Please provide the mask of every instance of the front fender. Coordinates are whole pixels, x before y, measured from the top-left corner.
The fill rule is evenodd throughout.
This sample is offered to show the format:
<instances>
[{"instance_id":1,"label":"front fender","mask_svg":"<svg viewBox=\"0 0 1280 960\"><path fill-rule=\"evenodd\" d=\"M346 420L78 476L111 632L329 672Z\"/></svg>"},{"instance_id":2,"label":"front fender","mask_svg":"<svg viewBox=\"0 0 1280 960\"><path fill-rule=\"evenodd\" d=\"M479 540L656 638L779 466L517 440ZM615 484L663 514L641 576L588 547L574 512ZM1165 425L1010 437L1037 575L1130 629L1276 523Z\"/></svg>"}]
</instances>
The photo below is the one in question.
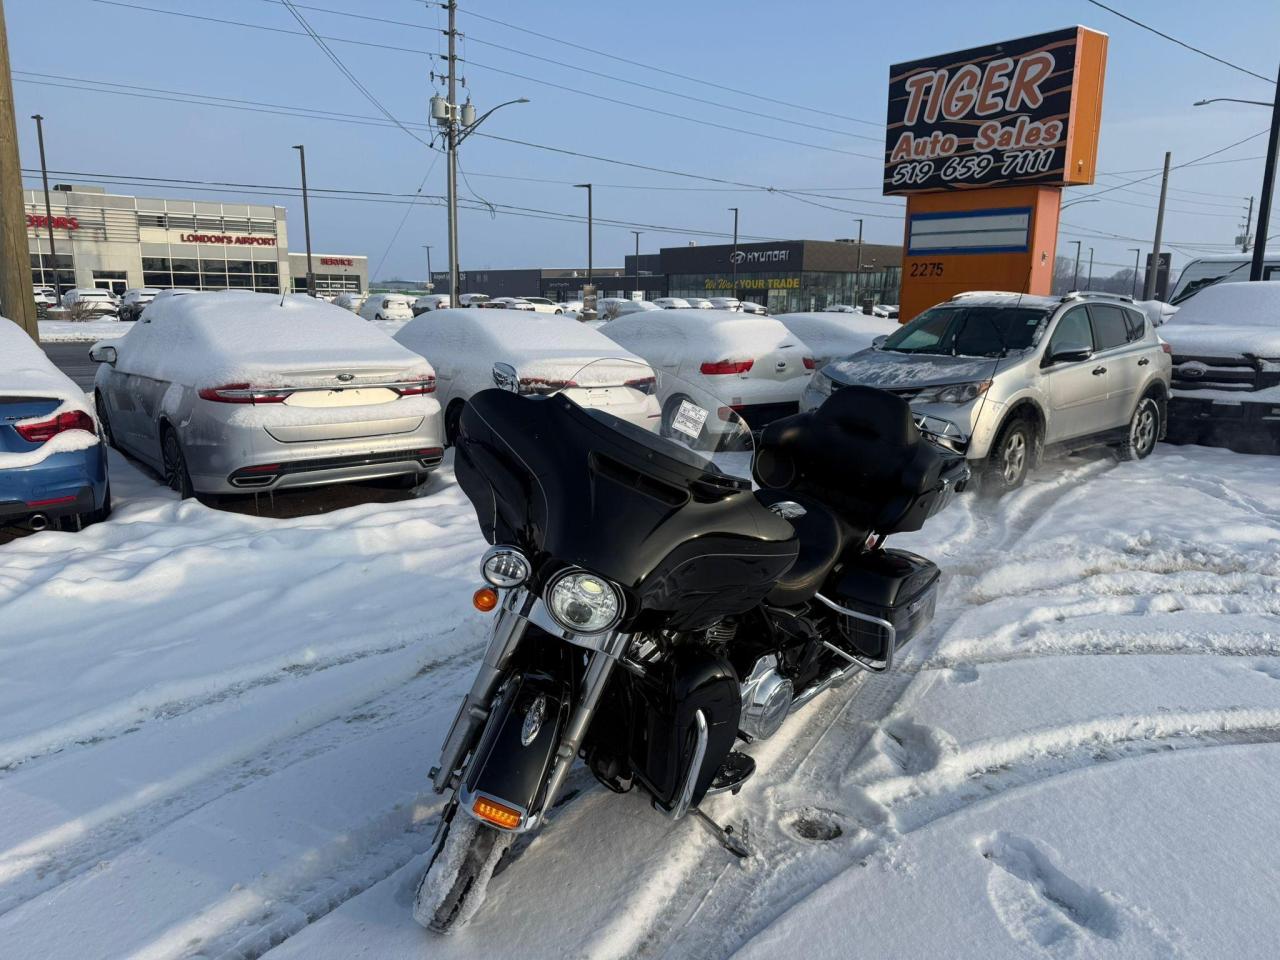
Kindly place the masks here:
<instances>
[{"instance_id":1,"label":"front fender","mask_svg":"<svg viewBox=\"0 0 1280 960\"><path fill-rule=\"evenodd\" d=\"M474 808L479 799L488 799L521 812L521 821L512 832L523 832L533 828L540 822L549 776L571 709L571 689L562 678L540 671L513 674L500 690L460 790L459 803L470 815L476 816ZM493 821L477 817L488 824Z\"/></svg>"}]
</instances>

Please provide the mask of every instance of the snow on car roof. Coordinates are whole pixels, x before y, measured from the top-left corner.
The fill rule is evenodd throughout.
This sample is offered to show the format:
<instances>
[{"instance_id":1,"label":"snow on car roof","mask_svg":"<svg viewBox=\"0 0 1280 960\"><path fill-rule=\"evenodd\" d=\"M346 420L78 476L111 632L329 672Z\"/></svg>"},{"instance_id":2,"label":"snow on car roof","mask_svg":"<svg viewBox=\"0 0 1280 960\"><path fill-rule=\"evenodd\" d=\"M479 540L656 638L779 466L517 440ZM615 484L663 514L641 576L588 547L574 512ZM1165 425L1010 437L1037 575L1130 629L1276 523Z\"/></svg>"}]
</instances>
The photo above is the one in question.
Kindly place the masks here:
<instances>
[{"instance_id":1,"label":"snow on car roof","mask_svg":"<svg viewBox=\"0 0 1280 960\"><path fill-rule=\"evenodd\" d=\"M7 396L44 397L63 401L59 410L81 410L93 416L93 410L86 400L85 392L68 377L54 366L43 351L20 326L4 317L0 317L0 393Z\"/></svg>"},{"instance_id":2,"label":"snow on car roof","mask_svg":"<svg viewBox=\"0 0 1280 960\"><path fill-rule=\"evenodd\" d=\"M433 311L408 322L395 336L395 340L429 358L434 345L481 341L509 357L580 356L621 356L625 359L635 359L601 333L573 319L558 315L528 312L486 311L462 308Z\"/></svg>"},{"instance_id":3,"label":"snow on car roof","mask_svg":"<svg viewBox=\"0 0 1280 960\"><path fill-rule=\"evenodd\" d=\"M159 379L192 384L207 384L252 381L268 384L286 372L340 368L352 372L393 368L409 376L432 375L429 364L350 311L314 298L223 291L157 298L148 308L141 321L119 342L121 369L146 373Z\"/></svg>"},{"instance_id":4,"label":"snow on car roof","mask_svg":"<svg viewBox=\"0 0 1280 960\"><path fill-rule=\"evenodd\" d=\"M1244 283L1220 283L1204 287L1180 304L1177 313L1166 322L1170 325L1260 326L1280 331L1280 281L1260 281Z\"/></svg>"},{"instance_id":5,"label":"snow on car roof","mask_svg":"<svg viewBox=\"0 0 1280 960\"><path fill-rule=\"evenodd\" d=\"M732 352L772 350L787 343L803 345L802 340L779 321L771 317L723 311L691 309L636 312L624 315L605 324L599 332L611 338L622 337L617 341L643 355L646 345L667 339L673 326L688 332L699 345L713 351Z\"/></svg>"}]
</instances>

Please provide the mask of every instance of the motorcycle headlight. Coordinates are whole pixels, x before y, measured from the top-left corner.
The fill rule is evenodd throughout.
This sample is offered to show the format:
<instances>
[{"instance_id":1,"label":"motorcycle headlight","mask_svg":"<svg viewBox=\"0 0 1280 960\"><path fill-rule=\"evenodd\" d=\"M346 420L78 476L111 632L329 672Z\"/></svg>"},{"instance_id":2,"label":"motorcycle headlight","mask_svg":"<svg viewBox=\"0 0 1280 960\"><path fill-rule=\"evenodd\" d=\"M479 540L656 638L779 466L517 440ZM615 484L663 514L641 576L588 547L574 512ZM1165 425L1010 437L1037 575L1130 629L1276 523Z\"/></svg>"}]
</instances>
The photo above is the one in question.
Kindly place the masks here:
<instances>
[{"instance_id":1,"label":"motorcycle headlight","mask_svg":"<svg viewBox=\"0 0 1280 960\"><path fill-rule=\"evenodd\" d=\"M512 588L522 585L531 575L531 566L526 557L516 548L507 546L493 546L485 553L482 559L481 570L483 578L492 586L498 588Z\"/></svg>"},{"instance_id":2,"label":"motorcycle headlight","mask_svg":"<svg viewBox=\"0 0 1280 960\"><path fill-rule=\"evenodd\" d=\"M967 403L986 393L993 382L987 380L955 384L923 390L912 399L918 402L931 402L957 404Z\"/></svg>"},{"instance_id":3,"label":"motorcycle headlight","mask_svg":"<svg viewBox=\"0 0 1280 960\"><path fill-rule=\"evenodd\" d=\"M620 618L622 610L621 596L615 587L606 580L588 572L572 570L562 574L552 582L547 592L547 605L554 619L569 631L582 634L600 633L615 625Z\"/></svg>"}]
</instances>

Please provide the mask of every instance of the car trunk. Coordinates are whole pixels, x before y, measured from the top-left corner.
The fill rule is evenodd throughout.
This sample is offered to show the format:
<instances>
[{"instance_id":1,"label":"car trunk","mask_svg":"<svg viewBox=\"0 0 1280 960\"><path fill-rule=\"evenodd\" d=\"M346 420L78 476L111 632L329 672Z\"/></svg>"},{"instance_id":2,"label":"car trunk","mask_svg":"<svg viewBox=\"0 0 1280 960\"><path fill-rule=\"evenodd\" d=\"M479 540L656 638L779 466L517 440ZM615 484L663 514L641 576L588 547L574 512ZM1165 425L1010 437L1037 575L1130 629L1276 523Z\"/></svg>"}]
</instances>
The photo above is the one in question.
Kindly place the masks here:
<instances>
[{"instance_id":1,"label":"car trunk","mask_svg":"<svg viewBox=\"0 0 1280 960\"><path fill-rule=\"evenodd\" d=\"M264 427L269 435L280 442L313 442L393 435L413 432L423 420L420 410L402 410L400 389L413 389L423 382L423 372L396 366L318 364L282 370L264 381L291 390L285 400L276 406L280 413L266 418Z\"/></svg>"}]
</instances>

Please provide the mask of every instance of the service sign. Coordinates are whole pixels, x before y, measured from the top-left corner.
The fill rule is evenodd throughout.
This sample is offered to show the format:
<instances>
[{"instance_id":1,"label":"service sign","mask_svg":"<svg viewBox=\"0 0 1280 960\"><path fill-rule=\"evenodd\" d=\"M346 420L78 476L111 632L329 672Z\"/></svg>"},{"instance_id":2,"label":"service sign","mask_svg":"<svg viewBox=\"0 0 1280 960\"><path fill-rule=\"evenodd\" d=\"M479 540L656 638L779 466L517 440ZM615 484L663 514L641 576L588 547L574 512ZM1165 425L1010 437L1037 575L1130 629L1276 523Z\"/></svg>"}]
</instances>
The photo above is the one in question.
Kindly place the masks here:
<instances>
[{"instance_id":1,"label":"service sign","mask_svg":"<svg viewBox=\"0 0 1280 960\"><path fill-rule=\"evenodd\" d=\"M884 195L897 195L1009 185L1059 185L1092 183L1094 175L1107 36L1080 26L891 66L885 154Z\"/></svg>"}]
</instances>

